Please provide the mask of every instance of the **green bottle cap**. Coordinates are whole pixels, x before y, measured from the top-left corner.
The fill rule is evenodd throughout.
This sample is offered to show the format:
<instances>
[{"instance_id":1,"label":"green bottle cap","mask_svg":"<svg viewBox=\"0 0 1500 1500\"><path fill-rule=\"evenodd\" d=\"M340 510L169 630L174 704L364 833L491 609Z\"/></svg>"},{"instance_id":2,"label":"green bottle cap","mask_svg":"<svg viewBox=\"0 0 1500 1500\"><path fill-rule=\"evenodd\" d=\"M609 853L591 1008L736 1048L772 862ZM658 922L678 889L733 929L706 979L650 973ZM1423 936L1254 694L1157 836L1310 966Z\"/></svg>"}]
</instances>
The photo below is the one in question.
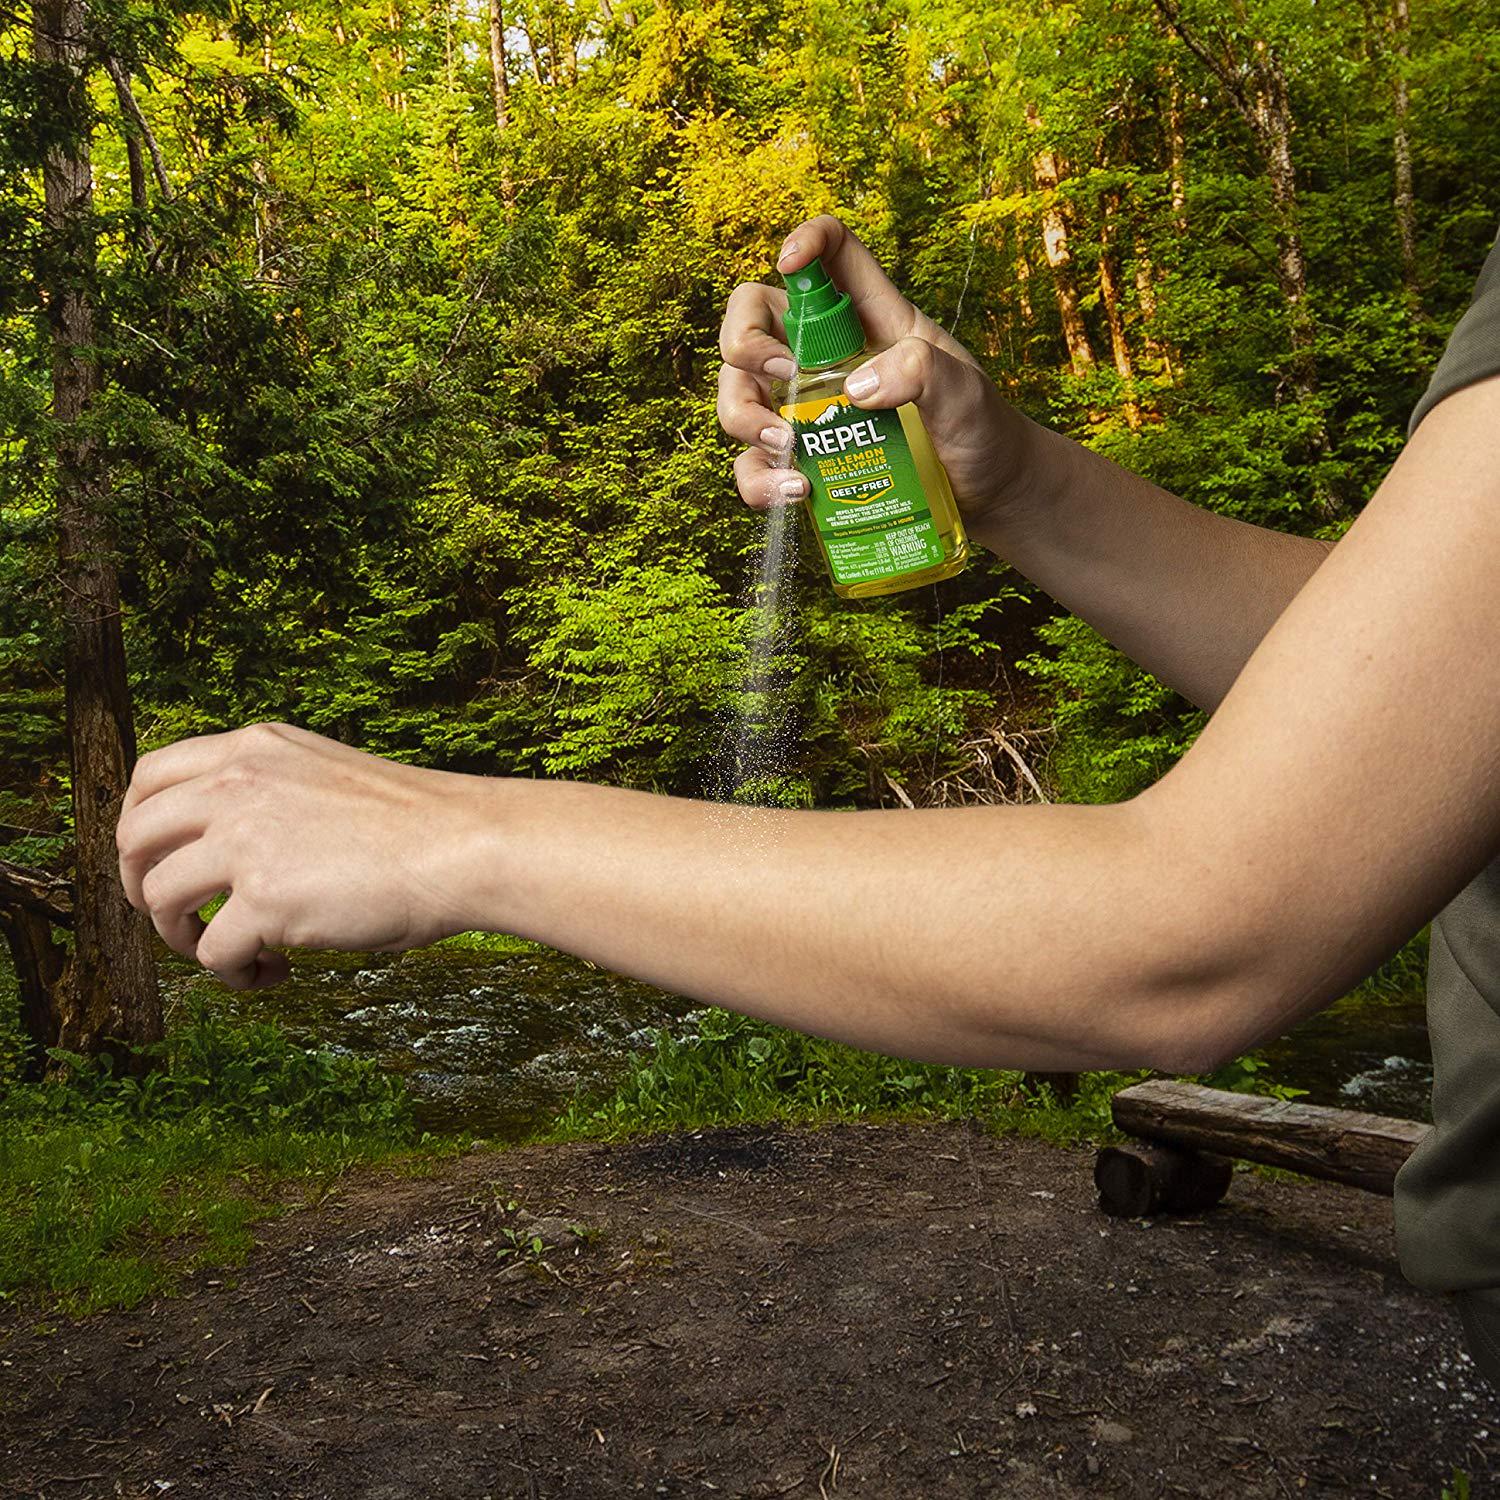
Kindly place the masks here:
<instances>
[{"instance_id":1,"label":"green bottle cap","mask_svg":"<svg viewBox=\"0 0 1500 1500\"><path fill-rule=\"evenodd\" d=\"M783 320L789 344L799 368L811 370L825 367L862 352L866 345L866 335L849 295L837 290L818 259L814 259L807 266L784 277L789 303Z\"/></svg>"}]
</instances>

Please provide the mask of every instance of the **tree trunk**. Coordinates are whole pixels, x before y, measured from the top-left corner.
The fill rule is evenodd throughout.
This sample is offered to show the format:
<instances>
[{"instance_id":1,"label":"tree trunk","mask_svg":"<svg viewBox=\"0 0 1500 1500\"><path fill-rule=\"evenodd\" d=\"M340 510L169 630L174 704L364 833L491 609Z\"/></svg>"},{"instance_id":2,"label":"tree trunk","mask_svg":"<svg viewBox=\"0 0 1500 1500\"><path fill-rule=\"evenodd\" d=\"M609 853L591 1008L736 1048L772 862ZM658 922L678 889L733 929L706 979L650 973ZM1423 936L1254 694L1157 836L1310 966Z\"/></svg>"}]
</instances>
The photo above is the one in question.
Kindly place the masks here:
<instances>
[{"instance_id":1,"label":"tree trunk","mask_svg":"<svg viewBox=\"0 0 1500 1500\"><path fill-rule=\"evenodd\" d=\"M65 645L65 682L75 838L75 953L71 982L64 988L58 1035L61 1046L87 1054L160 1039L162 1016L148 925L127 903L118 879L114 829L135 753L113 548L109 482L103 455L86 419L102 384L95 346L96 261L83 0L43 0L35 9L35 57L58 78L60 107L52 143L45 158L43 223L53 273L46 306L51 330L59 570Z\"/></svg>"},{"instance_id":2,"label":"tree trunk","mask_svg":"<svg viewBox=\"0 0 1500 1500\"><path fill-rule=\"evenodd\" d=\"M1110 337L1114 365L1123 387L1122 409L1131 432L1138 431L1140 426L1140 410L1135 391L1135 374L1124 323L1119 290L1116 250L1115 212L1118 206L1118 194L1106 193L1101 200L1102 223L1099 268L1101 295Z\"/></svg>"},{"instance_id":3,"label":"tree trunk","mask_svg":"<svg viewBox=\"0 0 1500 1500\"><path fill-rule=\"evenodd\" d=\"M1180 356L1173 346L1156 331L1157 304L1156 295L1156 274L1144 241L1136 240L1135 282L1142 323L1142 341L1148 358L1159 362L1168 380L1175 384Z\"/></svg>"},{"instance_id":4,"label":"tree trunk","mask_svg":"<svg viewBox=\"0 0 1500 1500\"><path fill-rule=\"evenodd\" d=\"M502 0L488 0L489 47L496 131L502 139L501 180L502 199L508 208L515 207L515 194L509 159L503 155L505 148L504 141L509 125L509 91L502 5Z\"/></svg>"},{"instance_id":5,"label":"tree trunk","mask_svg":"<svg viewBox=\"0 0 1500 1500\"><path fill-rule=\"evenodd\" d=\"M1315 399L1319 386L1314 347L1314 330L1307 306L1307 270L1300 234L1295 166L1291 142L1294 127L1284 70L1273 48L1261 38L1250 38L1244 55L1236 54L1232 41L1221 39L1217 50L1183 20L1180 0L1155 0L1156 7L1176 35L1221 85L1228 99L1250 128L1265 167L1271 190L1278 287L1288 308L1290 353L1286 377L1299 398ZM1330 442L1321 416L1311 426L1307 442L1308 456L1315 462L1327 457ZM1314 481L1314 501L1324 516L1332 517L1342 510L1341 502L1325 482ZM1233 8L1240 27L1234 37L1248 37L1250 28L1243 4L1237 2Z\"/></svg>"},{"instance_id":6,"label":"tree trunk","mask_svg":"<svg viewBox=\"0 0 1500 1500\"><path fill-rule=\"evenodd\" d=\"M1393 204L1400 246L1403 284L1414 308L1420 305L1421 289L1417 263L1413 167L1409 132L1410 104L1406 69L1410 59L1410 20L1408 0L1394 0L1390 26L1393 57L1393 103L1394 125L1393 150L1395 187Z\"/></svg>"},{"instance_id":7,"label":"tree trunk","mask_svg":"<svg viewBox=\"0 0 1500 1500\"><path fill-rule=\"evenodd\" d=\"M66 963L65 949L53 939L51 922L30 911L0 909L0 932L7 944L18 985L21 1027L29 1045L24 1073L27 1078L39 1079L45 1071L47 1049L59 1045L58 1013Z\"/></svg>"},{"instance_id":8,"label":"tree trunk","mask_svg":"<svg viewBox=\"0 0 1500 1500\"><path fill-rule=\"evenodd\" d=\"M387 19L391 37L391 49L396 80L403 79L407 63L407 52L401 39L404 33L404 18L392 3L388 6ZM407 114L409 102L406 92L398 87L391 94L392 104L397 113Z\"/></svg>"},{"instance_id":9,"label":"tree trunk","mask_svg":"<svg viewBox=\"0 0 1500 1500\"><path fill-rule=\"evenodd\" d=\"M61 986L66 983L67 957L65 948L53 939L53 926L72 926L72 896L67 880L0 860L0 934L7 943L18 984L21 1027L30 1044L24 1073L30 1078L39 1078L45 1070L47 1049L57 1045Z\"/></svg>"},{"instance_id":10,"label":"tree trunk","mask_svg":"<svg viewBox=\"0 0 1500 1500\"><path fill-rule=\"evenodd\" d=\"M1081 377L1096 369L1096 362L1082 314L1065 213L1057 195L1062 173L1057 156L1050 147L1043 147L1033 154L1033 170L1036 184L1043 194L1041 217L1043 246L1053 277L1063 332L1073 373ZM1032 129L1040 129L1042 123L1034 106L1027 106L1027 120Z\"/></svg>"},{"instance_id":11,"label":"tree trunk","mask_svg":"<svg viewBox=\"0 0 1500 1500\"><path fill-rule=\"evenodd\" d=\"M544 70L540 54L537 48L528 19L523 12L521 19L521 26L526 38L528 52L531 59L534 75L539 86L546 88L549 81L548 74Z\"/></svg>"},{"instance_id":12,"label":"tree trunk","mask_svg":"<svg viewBox=\"0 0 1500 1500\"><path fill-rule=\"evenodd\" d=\"M1175 80L1170 87L1167 110L1170 196L1173 224L1179 234L1186 234L1188 227L1185 185L1185 133L1183 119L1182 85Z\"/></svg>"},{"instance_id":13,"label":"tree trunk","mask_svg":"<svg viewBox=\"0 0 1500 1500\"><path fill-rule=\"evenodd\" d=\"M1025 326L1029 329L1033 322L1034 312L1030 291L1030 283L1032 269L1019 233L1016 238L1013 262L1016 281L1015 288L1018 307Z\"/></svg>"},{"instance_id":14,"label":"tree trunk","mask_svg":"<svg viewBox=\"0 0 1500 1500\"><path fill-rule=\"evenodd\" d=\"M1292 381L1299 395L1311 395L1317 388L1317 375L1310 348L1313 332L1306 308L1307 279L1306 264L1300 234L1294 162L1291 149L1292 123L1284 73L1276 56L1267 49L1260 49L1253 72L1252 121L1261 142L1268 169L1276 227L1278 284L1290 311L1290 333L1293 352Z\"/></svg>"},{"instance_id":15,"label":"tree trunk","mask_svg":"<svg viewBox=\"0 0 1500 1500\"><path fill-rule=\"evenodd\" d=\"M504 134L509 125L508 102L508 82L506 62L502 0L489 0L488 10L490 63L491 67L495 121L497 132Z\"/></svg>"}]
</instances>

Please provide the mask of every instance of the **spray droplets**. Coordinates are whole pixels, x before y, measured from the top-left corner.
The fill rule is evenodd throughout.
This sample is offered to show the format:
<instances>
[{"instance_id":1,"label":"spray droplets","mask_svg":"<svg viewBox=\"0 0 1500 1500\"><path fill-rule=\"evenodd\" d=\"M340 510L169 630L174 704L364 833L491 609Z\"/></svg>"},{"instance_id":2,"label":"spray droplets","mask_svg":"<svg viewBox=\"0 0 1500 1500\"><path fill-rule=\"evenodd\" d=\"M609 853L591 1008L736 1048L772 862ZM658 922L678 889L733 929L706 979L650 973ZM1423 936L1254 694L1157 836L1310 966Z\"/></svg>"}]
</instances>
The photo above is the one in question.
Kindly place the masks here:
<instances>
[{"instance_id":1,"label":"spray droplets","mask_svg":"<svg viewBox=\"0 0 1500 1500\"><path fill-rule=\"evenodd\" d=\"M710 796L716 801L755 805L777 805L784 801L785 784L799 741L795 717L787 700L787 655L794 642L795 622L792 606L797 566L797 518L794 504L775 504L764 519L765 535L757 568L747 582L745 598L746 662L737 703L725 726L711 776ZM775 456L784 467L791 467L791 433L787 433L785 454ZM797 396L795 380L787 404L795 405Z\"/></svg>"}]
</instances>

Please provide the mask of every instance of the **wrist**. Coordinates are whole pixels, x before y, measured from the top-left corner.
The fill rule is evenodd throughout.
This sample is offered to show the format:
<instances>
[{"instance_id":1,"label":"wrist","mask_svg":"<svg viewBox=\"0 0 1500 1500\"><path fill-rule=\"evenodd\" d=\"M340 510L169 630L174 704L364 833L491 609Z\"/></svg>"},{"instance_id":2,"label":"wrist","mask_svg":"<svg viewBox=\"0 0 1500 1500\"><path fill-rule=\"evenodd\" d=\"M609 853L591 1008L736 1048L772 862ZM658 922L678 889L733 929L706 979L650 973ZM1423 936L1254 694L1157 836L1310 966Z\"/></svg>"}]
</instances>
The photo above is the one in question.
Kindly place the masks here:
<instances>
[{"instance_id":1,"label":"wrist","mask_svg":"<svg viewBox=\"0 0 1500 1500\"><path fill-rule=\"evenodd\" d=\"M510 869L518 821L514 813L515 789L526 787L525 781L448 772L428 772L436 778L416 833L418 878L430 893L446 936L468 931L513 933L518 916L511 896L517 888Z\"/></svg>"},{"instance_id":2,"label":"wrist","mask_svg":"<svg viewBox=\"0 0 1500 1500\"><path fill-rule=\"evenodd\" d=\"M965 525L974 541L1014 563L1043 526L1065 484L1063 479L1074 444L1063 436L1040 425L1013 408L1009 408L1010 424L997 440L1003 451L996 468L1001 473L992 492L966 513Z\"/></svg>"}]
</instances>

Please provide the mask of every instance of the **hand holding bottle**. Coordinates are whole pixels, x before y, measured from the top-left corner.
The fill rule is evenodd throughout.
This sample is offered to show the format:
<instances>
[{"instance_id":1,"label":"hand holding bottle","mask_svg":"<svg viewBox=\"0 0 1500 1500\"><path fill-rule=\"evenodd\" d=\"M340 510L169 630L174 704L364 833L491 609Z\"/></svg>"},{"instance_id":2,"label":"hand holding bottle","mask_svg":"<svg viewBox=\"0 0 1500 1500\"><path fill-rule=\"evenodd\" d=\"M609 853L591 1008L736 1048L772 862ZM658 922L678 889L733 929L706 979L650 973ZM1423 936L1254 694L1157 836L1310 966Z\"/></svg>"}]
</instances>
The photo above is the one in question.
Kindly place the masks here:
<instances>
[{"instance_id":1,"label":"hand holding bottle","mask_svg":"<svg viewBox=\"0 0 1500 1500\"><path fill-rule=\"evenodd\" d=\"M787 275L819 258L837 286L849 294L876 352L846 379L844 390L857 407L874 410L914 403L919 409L970 532L985 540L1025 487L1025 460L1032 424L1005 401L968 351L899 293L866 247L837 219L823 215L796 228L788 238L777 261L778 270ZM795 366L782 332L788 297L782 290L758 283L744 283L731 294L722 326L718 415L728 435L751 446L735 460L736 481L743 500L754 509L807 497L807 481L790 464L790 428L772 407L772 384L791 379Z\"/></svg>"}]
</instances>

